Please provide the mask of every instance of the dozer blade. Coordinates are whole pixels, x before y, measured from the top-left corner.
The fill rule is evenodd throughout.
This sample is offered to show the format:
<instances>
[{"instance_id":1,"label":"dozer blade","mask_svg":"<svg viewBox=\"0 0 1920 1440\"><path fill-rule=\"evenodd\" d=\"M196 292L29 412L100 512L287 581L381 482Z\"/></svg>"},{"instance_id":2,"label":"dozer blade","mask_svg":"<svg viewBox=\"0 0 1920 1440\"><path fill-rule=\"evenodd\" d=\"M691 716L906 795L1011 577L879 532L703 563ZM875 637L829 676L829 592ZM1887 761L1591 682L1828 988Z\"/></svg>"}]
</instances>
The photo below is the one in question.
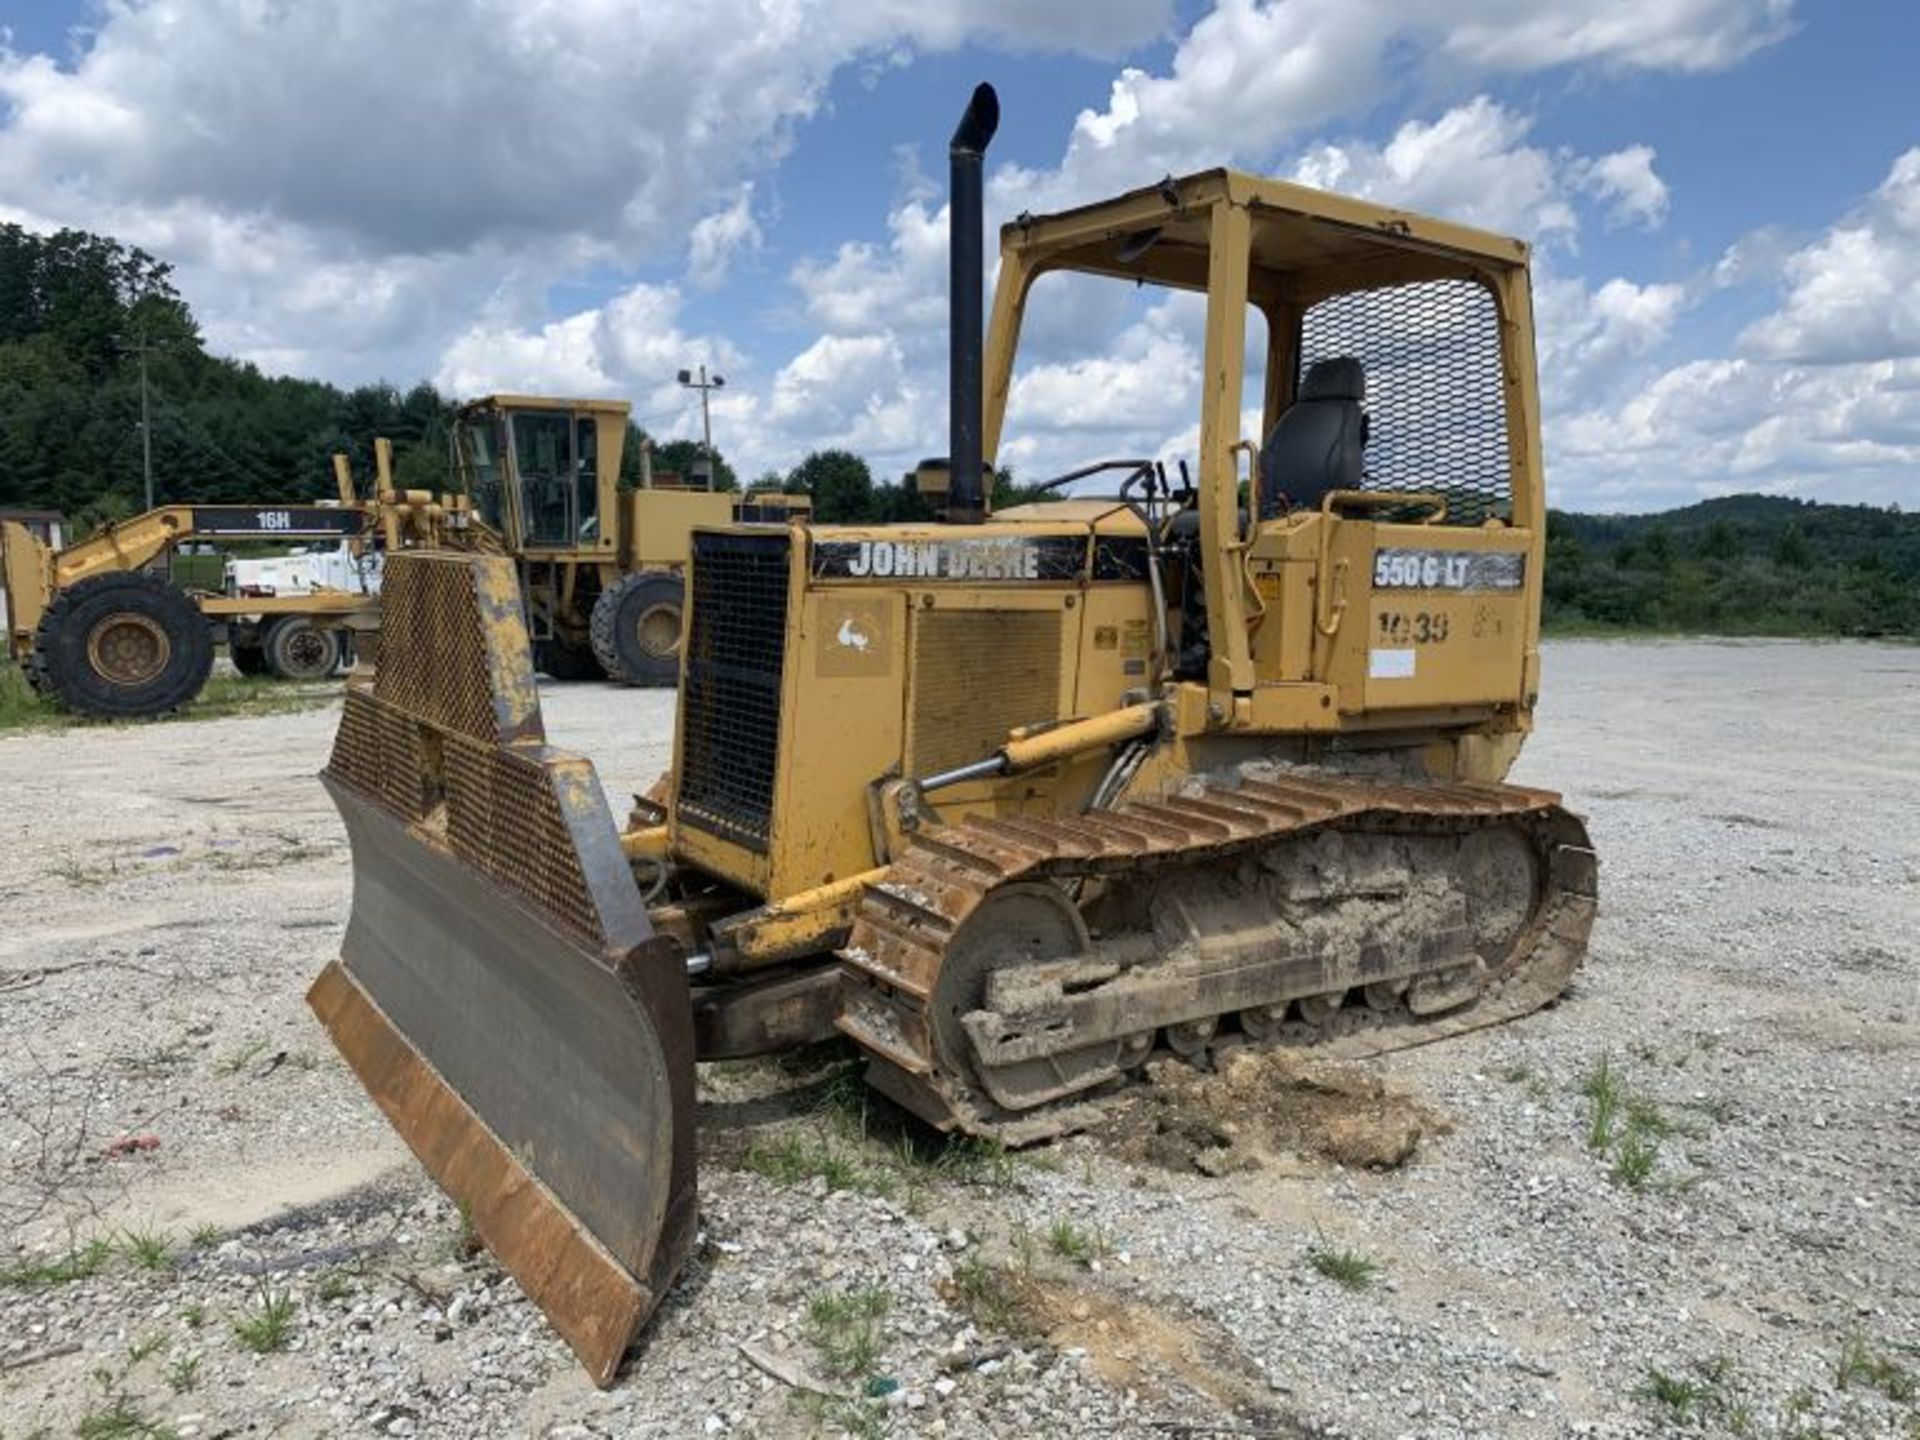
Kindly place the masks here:
<instances>
[{"instance_id":1,"label":"dozer blade","mask_svg":"<svg viewBox=\"0 0 1920 1440\"><path fill-rule=\"evenodd\" d=\"M623 1355L683 1265L694 1238L693 1037L689 989L678 947L653 933L590 762L546 747L512 562L441 552L391 555L383 584L383 628L376 676L352 684L324 781L344 819L353 853L353 907L340 958L317 978L308 1000L369 1093L488 1247L575 1350L599 1385L610 1384Z\"/></svg>"}]
</instances>

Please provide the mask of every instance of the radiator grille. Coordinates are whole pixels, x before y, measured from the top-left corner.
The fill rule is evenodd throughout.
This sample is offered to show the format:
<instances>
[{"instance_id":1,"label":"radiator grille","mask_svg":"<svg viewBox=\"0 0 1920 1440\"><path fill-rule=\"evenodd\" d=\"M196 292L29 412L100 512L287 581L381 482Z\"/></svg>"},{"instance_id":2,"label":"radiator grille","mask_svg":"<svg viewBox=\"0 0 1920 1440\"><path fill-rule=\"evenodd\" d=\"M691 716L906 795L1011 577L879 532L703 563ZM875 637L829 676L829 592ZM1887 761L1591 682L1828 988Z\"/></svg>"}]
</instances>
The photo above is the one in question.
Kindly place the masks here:
<instances>
[{"instance_id":1,"label":"radiator grille","mask_svg":"<svg viewBox=\"0 0 1920 1440\"><path fill-rule=\"evenodd\" d=\"M982 759L1003 745L1011 728L1059 718L1061 616L1059 611L935 611L914 614L911 659L914 690L905 760L909 774L923 777Z\"/></svg>"},{"instance_id":2,"label":"radiator grille","mask_svg":"<svg viewBox=\"0 0 1920 1440\"><path fill-rule=\"evenodd\" d=\"M1469 280L1439 280L1379 288L1330 297L1311 306L1304 316L1300 350L1301 374L1318 360L1345 356L1359 359L1365 368L1370 434L1365 463L1367 489L1440 492L1448 501L1448 524L1478 525L1489 517L1510 518L1511 489L1499 316L1492 293ZM1381 519L1412 518L1405 516L1383 510Z\"/></svg>"},{"instance_id":3,"label":"radiator grille","mask_svg":"<svg viewBox=\"0 0 1920 1440\"><path fill-rule=\"evenodd\" d=\"M715 533L694 535L690 571L690 613L681 699L681 751L677 811L681 821L762 852L767 848L776 771L789 578L789 536L785 533Z\"/></svg>"}]
</instances>

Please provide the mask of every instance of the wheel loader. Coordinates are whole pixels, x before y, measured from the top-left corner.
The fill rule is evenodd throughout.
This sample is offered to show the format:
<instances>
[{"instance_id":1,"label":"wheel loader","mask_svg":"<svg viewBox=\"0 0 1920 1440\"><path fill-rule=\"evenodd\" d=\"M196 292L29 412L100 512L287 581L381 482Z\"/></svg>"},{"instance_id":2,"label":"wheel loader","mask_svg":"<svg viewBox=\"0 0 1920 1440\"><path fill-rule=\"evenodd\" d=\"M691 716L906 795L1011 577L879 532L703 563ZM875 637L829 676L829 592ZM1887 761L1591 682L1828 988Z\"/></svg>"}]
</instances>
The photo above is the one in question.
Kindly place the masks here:
<instances>
[{"instance_id":1,"label":"wheel loader","mask_svg":"<svg viewBox=\"0 0 1920 1440\"><path fill-rule=\"evenodd\" d=\"M1301 1045L1346 1058L1420 1044L1520 1016L1558 997L1583 958L1596 903L1596 861L1582 823L1547 792L1503 783L1535 711L1545 510L1526 245L1515 239L1223 169L1004 226L990 328L982 335L981 165L999 106L981 86L951 141L951 396L941 524L707 528L693 534L672 771L618 826L589 762L547 744L512 565L482 556L400 555L388 566L386 647L374 676L351 687L324 779L351 836L355 895L341 954L313 983L310 1004L378 1105L602 1385L675 1279L695 1239L695 1064L845 1036L875 1088L935 1129L1019 1146L1099 1121L1146 1063L1168 1054L1201 1065L1230 1046ZM1029 291L1057 272L1205 295L1197 464L1190 478L1149 458L1091 459L1037 502L992 512L992 481ZM1258 433L1243 433L1250 319L1264 320Z\"/></svg>"}]
</instances>

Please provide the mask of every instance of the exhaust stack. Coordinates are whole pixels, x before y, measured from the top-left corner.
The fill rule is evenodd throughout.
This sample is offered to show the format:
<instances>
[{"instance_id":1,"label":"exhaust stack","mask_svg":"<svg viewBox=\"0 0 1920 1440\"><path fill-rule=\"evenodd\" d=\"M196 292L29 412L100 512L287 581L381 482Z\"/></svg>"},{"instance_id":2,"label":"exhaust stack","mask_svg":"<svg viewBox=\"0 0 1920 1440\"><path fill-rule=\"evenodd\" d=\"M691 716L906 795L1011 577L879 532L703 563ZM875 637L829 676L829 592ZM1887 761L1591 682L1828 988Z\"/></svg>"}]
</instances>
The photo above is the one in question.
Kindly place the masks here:
<instances>
[{"instance_id":1,"label":"exhaust stack","mask_svg":"<svg viewBox=\"0 0 1920 1440\"><path fill-rule=\"evenodd\" d=\"M977 524L985 519L986 507L982 449L983 402L983 156L997 129L999 114L998 96L990 84L979 84L950 141L950 485L945 516L950 523Z\"/></svg>"}]
</instances>

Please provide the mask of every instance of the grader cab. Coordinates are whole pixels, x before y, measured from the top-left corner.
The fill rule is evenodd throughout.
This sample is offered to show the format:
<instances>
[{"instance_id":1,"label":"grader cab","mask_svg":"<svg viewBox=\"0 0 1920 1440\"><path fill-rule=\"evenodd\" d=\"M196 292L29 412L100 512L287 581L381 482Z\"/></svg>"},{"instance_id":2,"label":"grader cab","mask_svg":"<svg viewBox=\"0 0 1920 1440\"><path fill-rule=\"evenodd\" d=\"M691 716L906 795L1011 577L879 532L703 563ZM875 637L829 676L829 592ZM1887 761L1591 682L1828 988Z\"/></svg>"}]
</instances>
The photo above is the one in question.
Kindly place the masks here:
<instances>
[{"instance_id":1,"label":"grader cab","mask_svg":"<svg viewBox=\"0 0 1920 1440\"><path fill-rule=\"evenodd\" d=\"M980 170L998 104L982 86L953 138L952 402L943 524L702 528L693 533L673 770L619 827L588 762L547 744L512 565L498 558L398 556L388 573L388 637L377 674L351 690L325 779L352 837L356 896L341 958L315 982L311 1003L374 1099L602 1384L673 1281L693 1244L695 1063L845 1035L877 1088L935 1128L1020 1145L1093 1124L1149 1059L1280 1044L1365 1055L1515 1018L1558 996L1582 958L1596 903L1595 860L1582 825L1552 794L1503 783L1535 707L1544 510L1526 248L1517 240L1221 169L1005 227L990 329L981 332ZM990 464L1001 445L1023 312L1036 281L1059 272L1206 296L1193 480L1150 459L1089 460L1038 502L990 514ZM1244 430L1248 326L1266 328L1259 431Z\"/></svg>"}]
</instances>

